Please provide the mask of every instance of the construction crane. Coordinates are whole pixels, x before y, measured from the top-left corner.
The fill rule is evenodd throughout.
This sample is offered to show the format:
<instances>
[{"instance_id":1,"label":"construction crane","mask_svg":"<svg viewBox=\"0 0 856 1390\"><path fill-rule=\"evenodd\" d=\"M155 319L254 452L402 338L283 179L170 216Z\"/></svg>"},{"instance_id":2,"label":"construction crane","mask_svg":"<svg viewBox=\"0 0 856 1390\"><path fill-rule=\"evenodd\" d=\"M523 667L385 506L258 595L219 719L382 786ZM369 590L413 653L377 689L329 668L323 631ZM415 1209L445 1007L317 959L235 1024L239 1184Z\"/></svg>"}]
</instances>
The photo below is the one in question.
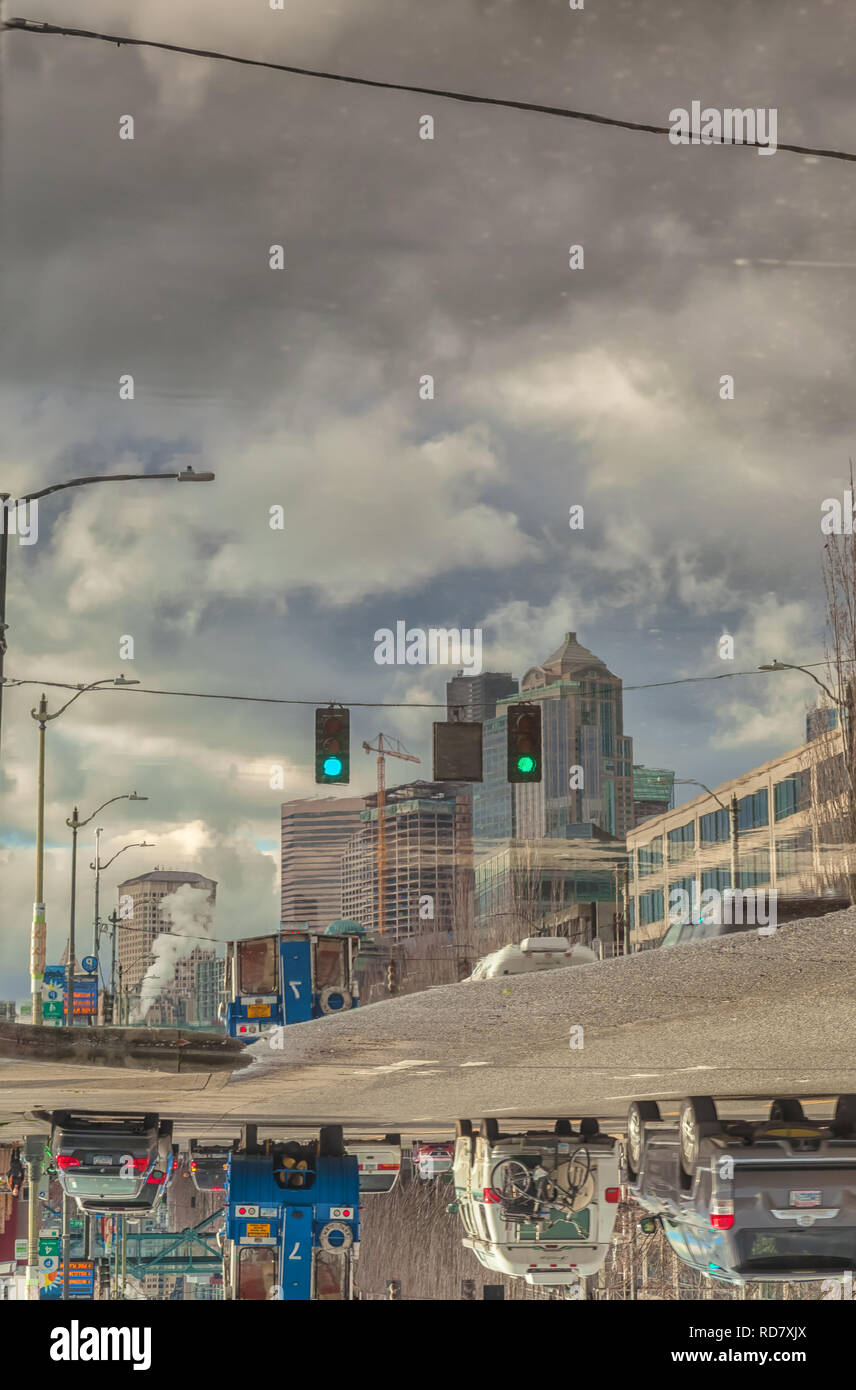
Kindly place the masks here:
<instances>
[{"instance_id":1,"label":"construction crane","mask_svg":"<svg viewBox=\"0 0 856 1390\"><path fill-rule=\"evenodd\" d=\"M368 753L377 752L377 907L378 935L383 936L385 930L384 915L385 833L384 822L385 784L385 756L391 756L419 764L421 759L408 753L403 747L399 740L378 733L376 746L363 740L362 747Z\"/></svg>"}]
</instances>

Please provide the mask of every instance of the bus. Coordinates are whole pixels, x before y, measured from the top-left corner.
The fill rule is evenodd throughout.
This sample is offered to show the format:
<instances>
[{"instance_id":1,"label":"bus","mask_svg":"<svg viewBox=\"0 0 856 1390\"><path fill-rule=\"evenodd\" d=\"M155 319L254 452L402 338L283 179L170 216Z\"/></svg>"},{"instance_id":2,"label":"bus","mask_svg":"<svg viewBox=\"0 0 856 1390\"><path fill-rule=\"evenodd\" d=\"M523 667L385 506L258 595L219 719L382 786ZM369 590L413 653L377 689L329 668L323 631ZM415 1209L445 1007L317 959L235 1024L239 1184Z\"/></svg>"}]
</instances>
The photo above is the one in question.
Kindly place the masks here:
<instances>
[{"instance_id":1,"label":"bus","mask_svg":"<svg viewBox=\"0 0 856 1390\"><path fill-rule=\"evenodd\" d=\"M239 1147L229 1158L226 1217L223 1247L224 1298L243 1301L346 1301L354 1298L354 1267L359 1254L359 1173L357 1157L346 1154L341 1126L321 1126L317 1139L257 1141L257 1126L244 1126Z\"/></svg>"},{"instance_id":2,"label":"bus","mask_svg":"<svg viewBox=\"0 0 856 1390\"><path fill-rule=\"evenodd\" d=\"M273 934L226 943L225 1000L223 1011L228 1035L241 1041L254 1042L264 1033L287 1024L297 1023L341 1012L357 1006L359 994L355 964L360 938L357 934L321 935L306 928L288 928Z\"/></svg>"}]
</instances>

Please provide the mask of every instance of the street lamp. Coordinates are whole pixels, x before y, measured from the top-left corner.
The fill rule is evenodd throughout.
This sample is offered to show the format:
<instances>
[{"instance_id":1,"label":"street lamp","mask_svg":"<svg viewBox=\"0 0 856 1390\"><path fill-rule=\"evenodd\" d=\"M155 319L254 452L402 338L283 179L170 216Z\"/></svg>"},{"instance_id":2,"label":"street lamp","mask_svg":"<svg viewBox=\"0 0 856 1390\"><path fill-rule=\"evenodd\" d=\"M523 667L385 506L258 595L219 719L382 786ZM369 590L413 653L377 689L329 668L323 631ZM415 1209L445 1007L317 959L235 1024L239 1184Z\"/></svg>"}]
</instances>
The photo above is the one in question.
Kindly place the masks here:
<instances>
[{"instance_id":1,"label":"street lamp","mask_svg":"<svg viewBox=\"0 0 856 1390\"><path fill-rule=\"evenodd\" d=\"M94 953L97 957L99 953L100 938L99 925L99 905L100 877L101 871L109 867L119 855L132 848L139 847L153 847L154 842L140 842L123 846L108 860L102 864L100 860L100 836L102 831L99 827L96 831L96 860L88 866L95 871L95 916L94 939ZM113 919L111 935L111 955L112 959L110 979L111 995L115 989L116 951L116 923Z\"/></svg>"},{"instance_id":2,"label":"street lamp","mask_svg":"<svg viewBox=\"0 0 856 1390\"><path fill-rule=\"evenodd\" d=\"M854 781L853 736L853 712L854 690L852 679L846 681L845 686L847 693L844 699L837 696L807 667L794 664L781 662L777 659L772 662L761 665L757 669L764 671L798 670L807 675L820 687L839 712L844 754L845 773L847 781L851 841L856 827L856 785ZM848 872L848 884L851 903L856 903L856 879L852 873Z\"/></svg>"},{"instance_id":3,"label":"street lamp","mask_svg":"<svg viewBox=\"0 0 856 1390\"><path fill-rule=\"evenodd\" d=\"M46 951L46 926L44 896L44 794L45 772L45 731L47 723L59 717L82 694L105 685L121 686L138 685L140 681L128 679L122 675L117 678L105 678L78 688L73 696L53 714L48 714L46 695L42 693L38 708L31 710L31 715L39 724L38 749L36 866L36 879L35 898L31 930L30 959L32 1024L39 1027L42 1022L42 986L44 975Z\"/></svg>"},{"instance_id":4,"label":"street lamp","mask_svg":"<svg viewBox=\"0 0 856 1390\"><path fill-rule=\"evenodd\" d=\"M146 801L148 797L138 795L135 791L130 794L122 794L109 799L95 810L86 820L79 820L78 807L74 806L72 818L67 818L66 823L72 831L71 882L69 932L67 972L67 997L64 1023L66 1027L73 1027L75 935L77 834L79 829L87 825L107 806L123 798L132 801Z\"/></svg>"},{"instance_id":5,"label":"street lamp","mask_svg":"<svg viewBox=\"0 0 856 1390\"><path fill-rule=\"evenodd\" d=\"M736 794L732 794L728 808L715 792L699 780L675 778L673 783L683 785L694 785L700 787L717 802L720 808L728 812L729 816L730 836L730 874L732 890L738 890L739 860L738 852L739 846L739 814ZM659 778L660 782L668 779Z\"/></svg>"},{"instance_id":6,"label":"street lamp","mask_svg":"<svg viewBox=\"0 0 856 1390\"><path fill-rule=\"evenodd\" d=\"M116 474L87 476L52 485L14 500L14 505L37 501L57 491L90 484L136 480L163 479L175 479L181 482L209 482L215 479L214 472L197 472L189 466L176 473ZM8 554L8 504L13 495L8 492L0 491L0 737L2 730L3 672L8 626L6 622L6 589Z\"/></svg>"}]
</instances>

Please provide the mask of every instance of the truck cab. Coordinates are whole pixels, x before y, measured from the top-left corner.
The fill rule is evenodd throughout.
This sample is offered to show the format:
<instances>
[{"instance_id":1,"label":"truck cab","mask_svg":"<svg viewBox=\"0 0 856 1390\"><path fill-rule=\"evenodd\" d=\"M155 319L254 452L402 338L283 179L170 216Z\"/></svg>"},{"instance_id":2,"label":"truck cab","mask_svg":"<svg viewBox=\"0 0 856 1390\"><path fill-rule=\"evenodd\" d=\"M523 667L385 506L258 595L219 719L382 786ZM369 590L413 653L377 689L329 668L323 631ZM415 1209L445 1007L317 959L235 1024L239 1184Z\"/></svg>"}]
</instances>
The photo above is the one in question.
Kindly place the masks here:
<instances>
[{"instance_id":1,"label":"truck cab","mask_svg":"<svg viewBox=\"0 0 856 1390\"><path fill-rule=\"evenodd\" d=\"M238 1151L229 1156L224 1254L224 1297L244 1301L341 1301L353 1298L354 1265L359 1255L359 1169L357 1157L345 1153L340 1126L322 1127L317 1140L257 1141L255 1126L246 1126Z\"/></svg>"},{"instance_id":2,"label":"truck cab","mask_svg":"<svg viewBox=\"0 0 856 1390\"><path fill-rule=\"evenodd\" d=\"M288 929L272 934L226 943L225 1019L228 1036L250 1043L257 1041L262 1034L276 1028L341 1012L358 1005L358 988L355 965L360 939L358 935L323 935L304 929Z\"/></svg>"}]
</instances>

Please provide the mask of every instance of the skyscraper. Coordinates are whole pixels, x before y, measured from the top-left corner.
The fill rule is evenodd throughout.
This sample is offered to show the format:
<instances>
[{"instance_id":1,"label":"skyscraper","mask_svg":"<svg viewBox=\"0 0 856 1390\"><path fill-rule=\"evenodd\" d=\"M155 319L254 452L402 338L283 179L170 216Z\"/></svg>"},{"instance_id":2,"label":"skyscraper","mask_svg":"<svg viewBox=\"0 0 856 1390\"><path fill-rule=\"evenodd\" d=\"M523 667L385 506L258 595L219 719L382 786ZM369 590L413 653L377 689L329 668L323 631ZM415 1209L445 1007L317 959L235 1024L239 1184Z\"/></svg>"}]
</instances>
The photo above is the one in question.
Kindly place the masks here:
<instances>
[{"instance_id":1,"label":"skyscraper","mask_svg":"<svg viewBox=\"0 0 856 1390\"><path fill-rule=\"evenodd\" d=\"M450 931L456 918L461 919L469 912L472 854L470 785L418 781L387 789L384 810L385 845L384 900L384 930L390 940L402 940L423 932ZM350 841L343 861L343 915L371 930L377 929L377 794L367 795L359 829Z\"/></svg>"},{"instance_id":2,"label":"skyscraper","mask_svg":"<svg viewBox=\"0 0 856 1390\"><path fill-rule=\"evenodd\" d=\"M117 961L122 970L122 989L128 997L135 997L153 960L152 944L159 935L172 932L174 919L161 911L162 900L185 885L200 891L212 916L216 898L216 882L194 871L156 869L118 884L119 920L117 943ZM181 1023L194 1021L196 1010L196 973L199 963L214 956L216 949L201 942L175 960L174 975L159 992L159 1000L149 1018L150 1023ZM177 923L180 929L186 924Z\"/></svg>"},{"instance_id":3,"label":"skyscraper","mask_svg":"<svg viewBox=\"0 0 856 1390\"><path fill-rule=\"evenodd\" d=\"M342 916L342 858L349 841L359 826L364 803L361 797L327 797L284 803L281 808L281 922L291 926L306 923L313 929L324 930L333 921Z\"/></svg>"},{"instance_id":4,"label":"skyscraper","mask_svg":"<svg viewBox=\"0 0 856 1390\"><path fill-rule=\"evenodd\" d=\"M466 722L482 722L495 718L497 701L518 694L518 681L510 673L484 672L477 676L466 676L460 670L447 684L446 691L448 719L458 718Z\"/></svg>"},{"instance_id":5,"label":"skyscraper","mask_svg":"<svg viewBox=\"0 0 856 1390\"><path fill-rule=\"evenodd\" d=\"M575 632L568 632L559 648L542 664L531 667L522 678L519 699L538 702L542 707L543 769L542 782L511 786L506 781L506 708L516 697L498 699L495 718L486 721L483 736L484 782L473 787L474 838L478 841L564 837L566 827L590 822L614 836L623 837L633 825L632 740L623 734L621 679L609 671L603 661L579 643Z\"/></svg>"}]
</instances>

